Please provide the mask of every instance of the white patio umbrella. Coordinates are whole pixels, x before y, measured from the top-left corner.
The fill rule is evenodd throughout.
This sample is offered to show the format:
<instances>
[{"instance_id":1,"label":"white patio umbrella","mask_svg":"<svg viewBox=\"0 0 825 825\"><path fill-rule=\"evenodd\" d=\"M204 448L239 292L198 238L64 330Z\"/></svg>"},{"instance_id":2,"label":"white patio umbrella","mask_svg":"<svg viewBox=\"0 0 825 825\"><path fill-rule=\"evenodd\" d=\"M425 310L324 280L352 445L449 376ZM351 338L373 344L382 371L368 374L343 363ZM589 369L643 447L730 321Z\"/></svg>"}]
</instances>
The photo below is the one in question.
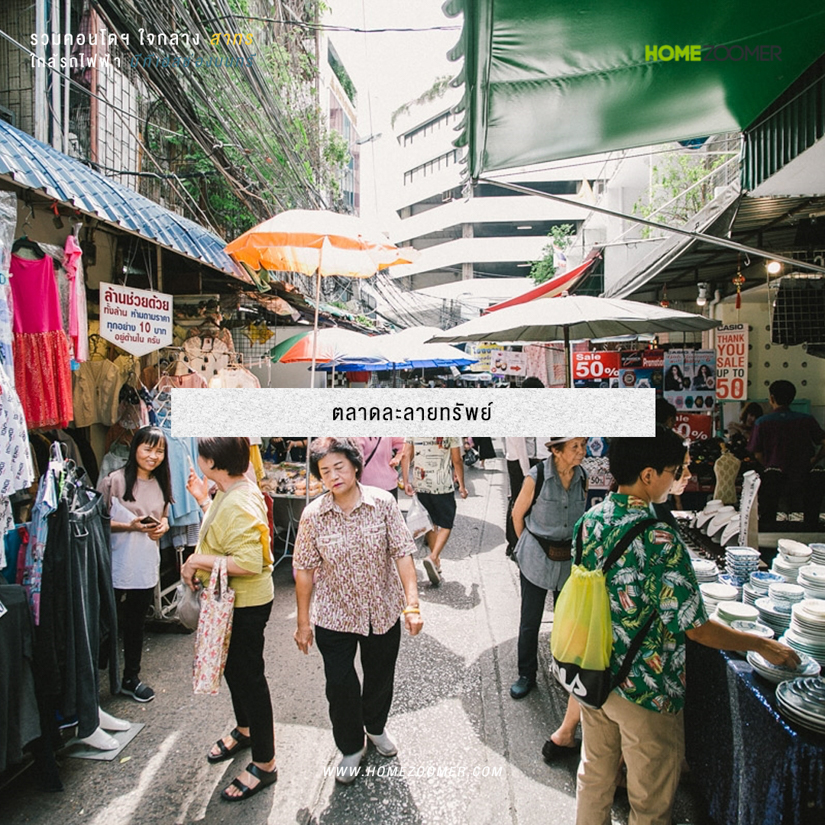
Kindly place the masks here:
<instances>
[{"instance_id":1,"label":"white patio umbrella","mask_svg":"<svg viewBox=\"0 0 825 825\"><path fill-rule=\"evenodd\" d=\"M485 341L503 343L564 342L566 365L566 386L572 386L570 341L577 339L593 339L631 334L670 332L690 332L706 330L721 325L720 321L712 320L696 314L678 311L632 301L588 296L564 296L539 300L490 313L433 336L429 341L433 343L452 343L472 341Z\"/></svg>"}]
</instances>

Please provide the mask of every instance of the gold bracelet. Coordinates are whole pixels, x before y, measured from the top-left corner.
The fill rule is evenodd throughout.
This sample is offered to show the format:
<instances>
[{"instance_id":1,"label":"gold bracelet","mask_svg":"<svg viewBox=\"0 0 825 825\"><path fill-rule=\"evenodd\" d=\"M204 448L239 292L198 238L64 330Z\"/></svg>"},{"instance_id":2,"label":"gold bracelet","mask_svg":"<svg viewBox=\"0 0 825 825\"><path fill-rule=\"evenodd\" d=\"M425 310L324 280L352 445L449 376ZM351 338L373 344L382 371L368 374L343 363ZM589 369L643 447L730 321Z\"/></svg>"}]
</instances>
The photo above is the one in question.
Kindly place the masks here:
<instances>
[{"instance_id":1,"label":"gold bracelet","mask_svg":"<svg viewBox=\"0 0 825 825\"><path fill-rule=\"evenodd\" d=\"M420 614L420 609L417 607L407 607L402 611L402 615L413 614Z\"/></svg>"}]
</instances>

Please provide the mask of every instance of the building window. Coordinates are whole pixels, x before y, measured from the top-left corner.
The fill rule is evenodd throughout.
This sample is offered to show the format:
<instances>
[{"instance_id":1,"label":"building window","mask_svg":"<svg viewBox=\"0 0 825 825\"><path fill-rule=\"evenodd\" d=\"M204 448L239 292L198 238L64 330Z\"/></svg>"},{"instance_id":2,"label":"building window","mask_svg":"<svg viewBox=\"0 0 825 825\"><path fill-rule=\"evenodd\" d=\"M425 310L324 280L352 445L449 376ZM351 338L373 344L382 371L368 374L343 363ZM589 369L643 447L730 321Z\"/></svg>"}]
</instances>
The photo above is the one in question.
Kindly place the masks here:
<instances>
[{"instance_id":1,"label":"building window","mask_svg":"<svg viewBox=\"0 0 825 825\"><path fill-rule=\"evenodd\" d=\"M408 132L403 135L403 146L411 145L417 139L422 139L428 135L448 126L454 121L454 114L449 110Z\"/></svg>"},{"instance_id":2,"label":"building window","mask_svg":"<svg viewBox=\"0 0 825 825\"><path fill-rule=\"evenodd\" d=\"M452 149L444 154L430 160L404 173L404 186L412 183L418 179L423 178L458 162L458 149Z\"/></svg>"}]
</instances>

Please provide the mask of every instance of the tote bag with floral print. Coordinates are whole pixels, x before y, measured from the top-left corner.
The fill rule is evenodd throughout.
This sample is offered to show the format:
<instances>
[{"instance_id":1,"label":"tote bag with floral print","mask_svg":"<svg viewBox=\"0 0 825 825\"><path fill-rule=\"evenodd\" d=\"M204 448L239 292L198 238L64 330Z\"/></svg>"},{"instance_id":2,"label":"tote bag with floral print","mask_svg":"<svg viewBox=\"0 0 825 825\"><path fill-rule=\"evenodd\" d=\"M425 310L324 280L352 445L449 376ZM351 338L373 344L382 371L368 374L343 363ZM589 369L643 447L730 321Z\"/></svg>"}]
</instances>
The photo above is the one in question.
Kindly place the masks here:
<instances>
[{"instance_id":1,"label":"tote bag with floral print","mask_svg":"<svg viewBox=\"0 0 825 825\"><path fill-rule=\"evenodd\" d=\"M235 591L228 586L225 556L213 565L209 585L200 594L201 606L197 630L193 671L193 688L195 694L216 695L219 691L220 681L224 670L231 636Z\"/></svg>"}]
</instances>

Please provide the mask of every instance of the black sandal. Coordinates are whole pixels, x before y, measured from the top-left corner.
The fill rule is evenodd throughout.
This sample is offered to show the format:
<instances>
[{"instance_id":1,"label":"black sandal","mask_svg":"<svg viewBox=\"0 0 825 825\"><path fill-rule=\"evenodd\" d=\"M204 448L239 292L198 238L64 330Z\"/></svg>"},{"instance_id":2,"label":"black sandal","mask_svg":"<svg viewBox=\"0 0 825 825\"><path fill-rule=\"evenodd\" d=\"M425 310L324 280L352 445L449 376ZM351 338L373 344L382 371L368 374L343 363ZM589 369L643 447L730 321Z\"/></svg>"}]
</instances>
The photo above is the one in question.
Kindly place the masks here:
<instances>
[{"instance_id":1,"label":"black sandal","mask_svg":"<svg viewBox=\"0 0 825 825\"><path fill-rule=\"evenodd\" d=\"M233 758L239 751L251 746L251 739L248 735L241 734L236 727L230 732L229 736L237 742L233 747L228 747L224 744L223 739L218 740L216 744L220 752L217 754L207 753L207 760L211 763L216 763Z\"/></svg>"},{"instance_id":2,"label":"black sandal","mask_svg":"<svg viewBox=\"0 0 825 825\"><path fill-rule=\"evenodd\" d=\"M277 767L270 771L266 771L251 762L246 766L246 771L259 780L258 784L251 789L237 778L233 780L229 787L233 786L242 792L235 796L227 794L226 789L221 791L221 798L231 802L244 800L249 798L264 788L275 783L278 777L278 772Z\"/></svg>"}]
</instances>

